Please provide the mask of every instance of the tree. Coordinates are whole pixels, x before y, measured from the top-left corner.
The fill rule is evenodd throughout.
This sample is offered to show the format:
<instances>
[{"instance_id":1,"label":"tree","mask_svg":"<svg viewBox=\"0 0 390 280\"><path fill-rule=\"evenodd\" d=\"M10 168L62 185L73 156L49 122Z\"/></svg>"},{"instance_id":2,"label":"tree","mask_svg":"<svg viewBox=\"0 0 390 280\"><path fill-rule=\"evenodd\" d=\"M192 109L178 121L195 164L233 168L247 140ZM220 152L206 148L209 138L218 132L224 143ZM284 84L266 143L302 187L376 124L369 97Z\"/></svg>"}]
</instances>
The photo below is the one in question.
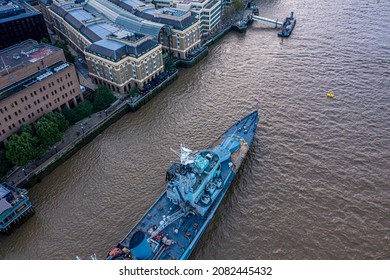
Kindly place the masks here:
<instances>
[{"instance_id":1,"label":"tree","mask_svg":"<svg viewBox=\"0 0 390 280\"><path fill-rule=\"evenodd\" d=\"M69 126L69 122L65 119L65 117L62 113L56 112L50 112L43 117L45 117L49 120L56 124L57 124L58 128L60 131L61 132L65 132Z\"/></svg>"},{"instance_id":2,"label":"tree","mask_svg":"<svg viewBox=\"0 0 390 280\"><path fill-rule=\"evenodd\" d=\"M44 146L51 146L53 145L62 139L62 134L58 127L58 125L45 117L41 117L35 124L35 130L39 140L43 145Z\"/></svg>"},{"instance_id":3,"label":"tree","mask_svg":"<svg viewBox=\"0 0 390 280\"><path fill-rule=\"evenodd\" d=\"M72 125L78 121L79 120L77 115L74 109L70 109L66 107L62 110L62 112L66 119L67 121L68 119L69 124Z\"/></svg>"},{"instance_id":4,"label":"tree","mask_svg":"<svg viewBox=\"0 0 390 280\"><path fill-rule=\"evenodd\" d=\"M73 109L65 108L64 108L62 112L71 125L75 124L75 123L84 118L90 116L93 112L93 107L90 101L84 101L80 103Z\"/></svg>"},{"instance_id":5,"label":"tree","mask_svg":"<svg viewBox=\"0 0 390 280\"><path fill-rule=\"evenodd\" d=\"M138 89L134 87L132 88L131 89L129 93L130 96L133 97L137 97L139 93L138 94Z\"/></svg>"},{"instance_id":6,"label":"tree","mask_svg":"<svg viewBox=\"0 0 390 280\"><path fill-rule=\"evenodd\" d=\"M168 56L165 60L164 66L167 71L172 71L174 69L173 64L173 60L169 57Z\"/></svg>"},{"instance_id":7,"label":"tree","mask_svg":"<svg viewBox=\"0 0 390 280\"><path fill-rule=\"evenodd\" d=\"M67 45L64 41L58 41L53 45L56 47L63 49L64 55L67 61L68 62L73 63L75 62L75 58L74 57L69 50L68 46Z\"/></svg>"},{"instance_id":8,"label":"tree","mask_svg":"<svg viewBox=\"0 0 390 280\"><path fill-rule=\"evenodd\" d=\"M232 0L232 4L234 8L235 11L239 11L243 9L244 9L244 4L242 0Z\"/></svg>"},{"instance_id":9,"label":"tree","mask_svg":"<svg viewBox=\"0 0 390 280\"><path fill-rule=\"evenodd\" d=\"M24 124L19 128L18 133L19 135L23 133L24 132L26 132L32 135L36 134L35 133L33 126L29 124Z\"/></svg>"},{"instance_id":10,"label":"tree","mask_svg":"<svg viewBox=\"0 0 390 280\"><path fill-rule=\"evenodd\" d=\"M93 92L93 100L92 104L95 112L97 112L105 109L109 107L116 99L111 90L105 87L99 87L98 89Z\"/></svg>"},{"instance_id":11,"label":"tree","mask_svg":"<svg viewBox=\"0 0 390 280\"><path fill-rule=\"evenodd\" d=\"M74 110L75 112L79 120L80 120L89 116L93 113L93 107L90 101L84 101L80 103L74 108Z\"/></svg>"},{"instance_id":12,"label":"tree","mask_svg":"<svg viewBox=\"0 0 390 280\"><path fill-rule=\"evenodd\" d=\"M0 150L0 178L1 178L7 174L7 173L12 167L11 163L10 163L6 157L5 152L4 150Z\"/></svg>"},{"instance_id":13,"label":"tree","mask_svg":"<svg viewBox=\"0 0 390 280\"><path fill-rule=\"evenodd\" d=\"M40 43L47 44L51 44L49 40L45 37L43 37L40 42Z\"/></svg>"},{"instance_id":14,"label":"tree","mask_svg":"<svg viewBox=\"0 0 390 280\"><path fill-rule=\"evenodd\" d=\"M14 133L5 144L6 150L5 154L7 159L13 164L19 166L23 166L29 161L35 159L38 154L38 150L36 148L38 143L38 139L27 132L23 132L19 135Z\"/></svg>"}]
</instances>

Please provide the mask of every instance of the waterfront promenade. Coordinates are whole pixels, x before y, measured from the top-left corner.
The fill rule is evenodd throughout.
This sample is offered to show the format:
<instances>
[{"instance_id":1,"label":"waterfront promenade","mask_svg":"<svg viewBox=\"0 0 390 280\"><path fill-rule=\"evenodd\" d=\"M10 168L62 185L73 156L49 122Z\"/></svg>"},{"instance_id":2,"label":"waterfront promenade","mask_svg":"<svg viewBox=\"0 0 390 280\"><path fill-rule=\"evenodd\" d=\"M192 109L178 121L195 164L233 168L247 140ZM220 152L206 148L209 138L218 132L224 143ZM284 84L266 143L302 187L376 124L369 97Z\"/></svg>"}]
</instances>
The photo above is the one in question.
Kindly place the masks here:
<instances>
[{"instance_id":1,"label":"waterfront promenade","mask_svg":"<svg viewBox=\"0 0 390 280\"><path fill-rule=\"evenodd\" d=\"M46 150L43 156L36 160L32 161L25 166L13 169L5 178L6 181L12 184L20 185L39 174L56 161L73 149L75 145L83 140L87 136L94 131L108 120L119 111L124 109L122 108L128 105L123 96L121 97L111 105L108 109L95 113L71 126L66 131L62 140L52 147Z\"/></svg>"}]
</instances>

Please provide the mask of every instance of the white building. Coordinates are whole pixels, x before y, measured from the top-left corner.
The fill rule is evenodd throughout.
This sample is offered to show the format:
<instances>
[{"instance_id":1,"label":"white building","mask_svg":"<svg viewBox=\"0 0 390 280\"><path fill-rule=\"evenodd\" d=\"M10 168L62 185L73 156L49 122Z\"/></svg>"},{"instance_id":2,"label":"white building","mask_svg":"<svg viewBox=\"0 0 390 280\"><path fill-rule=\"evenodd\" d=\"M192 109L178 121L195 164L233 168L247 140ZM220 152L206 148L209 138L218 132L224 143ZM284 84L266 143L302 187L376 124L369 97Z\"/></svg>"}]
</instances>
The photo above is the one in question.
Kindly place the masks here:
<instances>
[{"instance_id":1,"label":"white building","mask_svg":"<svg viewBox=\"0 0 390 280\"><path fill-rule=\"evenodd\" d=\"M200 32L203 36L214 30L221 21L222 9L222 0L155 0L156 8L171 7L187 11L190 10L199 19L200 23Z\"/></svg>"}]
</instances>

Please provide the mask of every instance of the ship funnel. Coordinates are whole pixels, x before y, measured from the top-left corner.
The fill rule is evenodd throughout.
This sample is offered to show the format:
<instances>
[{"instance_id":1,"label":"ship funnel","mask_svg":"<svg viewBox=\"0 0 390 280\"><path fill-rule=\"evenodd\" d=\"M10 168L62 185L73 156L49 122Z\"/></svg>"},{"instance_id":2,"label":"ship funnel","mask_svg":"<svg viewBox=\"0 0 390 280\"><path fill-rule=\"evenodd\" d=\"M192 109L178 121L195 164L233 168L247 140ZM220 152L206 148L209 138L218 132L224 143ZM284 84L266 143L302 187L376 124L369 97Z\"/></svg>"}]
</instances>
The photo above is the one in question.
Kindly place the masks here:
<instances>
[{"instance_id":1,"label":"ship funnel","mask_svg":"<svg viewBox=\"0 0 390 280\"><path fill-rule=\"evenodd\" d=\"M137 259L142 260L148 259L148 258L152 253L151 247L147 241L146 237L144 233L140 231L137 231L132 237L130 241L130 245L129 247L131 251Z\"/></svg>"}]
</instances>

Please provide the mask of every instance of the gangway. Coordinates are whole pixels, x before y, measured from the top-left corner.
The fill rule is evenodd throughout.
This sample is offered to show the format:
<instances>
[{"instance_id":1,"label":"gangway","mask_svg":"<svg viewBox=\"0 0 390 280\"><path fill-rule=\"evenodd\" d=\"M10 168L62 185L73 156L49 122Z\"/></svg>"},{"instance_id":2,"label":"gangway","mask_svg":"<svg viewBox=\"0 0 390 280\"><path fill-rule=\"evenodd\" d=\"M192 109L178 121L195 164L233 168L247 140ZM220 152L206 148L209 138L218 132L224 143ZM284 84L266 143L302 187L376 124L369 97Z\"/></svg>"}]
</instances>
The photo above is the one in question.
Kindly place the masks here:
<instances>
[{"instance_id":1,"label":"gangway","mask_svg":"<svg viewBox=\"0 0 390 280\"><path fill-rule=\"evenodd\" d=\"M276 27L274 28L281 27L283 24L283 22L279 22L277 19L276 21L271 19L266 18L254 15L253 15L252 19L259 22L263 22L267 23L272 24Z\"/></svg>"}]
</instances>

